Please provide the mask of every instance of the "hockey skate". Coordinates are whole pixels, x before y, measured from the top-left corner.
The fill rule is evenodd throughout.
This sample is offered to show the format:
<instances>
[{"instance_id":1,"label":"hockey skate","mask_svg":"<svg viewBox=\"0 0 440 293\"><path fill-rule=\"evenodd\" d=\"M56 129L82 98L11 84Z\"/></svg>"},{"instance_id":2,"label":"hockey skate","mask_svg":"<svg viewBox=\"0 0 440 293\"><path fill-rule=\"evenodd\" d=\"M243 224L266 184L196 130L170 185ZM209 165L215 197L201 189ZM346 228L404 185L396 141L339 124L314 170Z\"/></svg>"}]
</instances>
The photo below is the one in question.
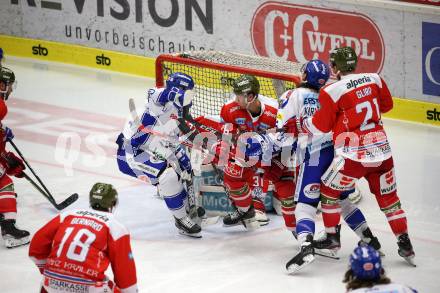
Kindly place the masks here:
<instances>
[{"instance_id":1,"label":"hockey skate","mask_svg":"<svg viewBox=\"0 0 440 293\"><path fill-rule=\"evenodd\" d=\"M260 226L265 226L269 224L270 220L267 216L267 214L263 211L256 209L255 212L255 217L257 221L258 221Z\"/></svg>"},{"instance_id":2,"label":"hockey skate","mask_svg":"<svg viewBox=\"0 0 440 293\"><path fill-rule=\"evenodd\" d=\"M287 262L286 266L286 270L287 270L289 274L295 274L306 266L311 263L315 260L315 253L313 245L313 234L308 234L306 240L303 244L301 244L300 252L290 260Z\"/></svg>"},{"instance_id":3,"label":"hockey skate","mask_svg":"<svg viewBox=\"0 0 440 293\"><path fill-rule=\"evenodd\" d=\"M200 206L191 206L187 212L192 221L193 221L198 225L201 227L204 227L216 224L219 221L220 217L218 216L208 217L204 208Z\"/></svg>"},{"instance_id":4,"label":"hockey skate","mask_svg":"<svg viewBox=\"0 0 440 293\"><path fill-rule=\"evenodd\" d=\"M258 221L255 216L256 212L253 206L252 206L245 212L242 211L236 208L234 212L230 213L223 218L223 224L225 227L229 227L238 225L242 224L247 230L252 230L256 229L260 227L260 223Z\"/></svg>"},{"instance_id":5,"label":"hockey skate","mask_svg":"<svg viewBox=\"0 0 440 293\"><path fill-rule=\"evenodd\" d=\"M296 230L297 229L291 231L291 232L293 236L297 241L298 239L298 235L296 231Z\"/></svg>"},{"instance_id":6,"label":"hockey skate","mask_svg":"<svg viewBox=\"0 0 440 293\"><path fill-rule=\"evenodd\" d=\"M340 259L337 255L337 253L341 247L340 238L340 233L341 225L339 225L335 227L336 229L336 233L327 233L321 238L313 241L313 246L315 249L315 254L318 255L335 259Z\"/></svg>"},{"instance_id":7,"label":"hockey skate","mask_svg":"<svg viewBox=\"0 0 440 293\"><path fill-rule=\"evenodd\" d=\"M411 265L415 267L416 267L416 263L415 265L414 260L415 255L411 242L407 233L404 233L398 237L398 241L397 243L399 248L398 249L398 254L402 257Z\"/></svg>"},{"instance_id":8,"label":"hockey skate","mask_svg":"<svg viewBox=\"0 0 440 293\"><path fill-rule=\"evenodd\" d=\"M201 238L201 227L190 219L188 216L186 216L180 219L176 218L175 219L175 225L177 228L180 234L191 237L197 238Z\"/></svg>"},{"instance_id":9,"label":"hockey skate","mask_svg":"<svg viewBox=\"0 0 440 293\"><path fill-rule=\"evenodd\" d=\"M381 251L381 245L377 237L374 236L369 228L368 228L362 232L363 236L361 240L358 243L358 245L368 245L372 247L377 251L378 251L382 258L383 257L386 255Z\"/></svg>"},{"instance_id":10,"label":"hockey skate","mask_svg":"<svg viewBox=\"0 0 440 293\"><path fill-rule=\"evenodd\" d=\"M19 246L28 244L30 241L30 233L27 231L18 229L15 225L16 221L12 219L9 219L5 220L0 220L2 238L4 239L5 246L8 248L18 247Z\"/></svg>"}]
</instances>

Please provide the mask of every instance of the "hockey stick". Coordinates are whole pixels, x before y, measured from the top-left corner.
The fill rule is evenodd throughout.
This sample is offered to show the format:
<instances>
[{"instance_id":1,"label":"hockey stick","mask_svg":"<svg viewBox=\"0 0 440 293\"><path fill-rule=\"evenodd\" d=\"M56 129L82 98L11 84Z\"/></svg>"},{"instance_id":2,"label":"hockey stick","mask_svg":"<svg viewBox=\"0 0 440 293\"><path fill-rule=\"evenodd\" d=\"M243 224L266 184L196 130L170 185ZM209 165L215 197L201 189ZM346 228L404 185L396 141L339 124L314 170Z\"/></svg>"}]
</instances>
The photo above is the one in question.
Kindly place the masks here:
<instances>
[{"instance_id":1,"label":"hockey stick","mask_svg":"<svg viewBox=\"0 0 440 293\"><path fill-rule=\"evenodd\" d=\"M216 224L219 221L220 217L218 216L208 217L207 218L205 209L201 206L197 205L196 199L196 195L194 189L193 181L192 179L190 180L184 180L186 185L188 196L189 211L188 213L191 219L200 219L196 222L203 227L204 227Z\"/></svg>"},{"instance_id":2,"label":"hockey stick","mask_svg":"<svg viewBox=\"0 0 440 293\"><path fill-rule=\"evenodd\" d=\"M76 193L72 194L62 202L59 204L57 204L54 198L42 181L37 175L18 148L12 140L8 140L8 141L12 146L35 177L39 183L40 183L41 187L36 184L36 182L31 179L28 175L23 172L25 178L52 203L57 210L61 210L65 208L74 202L78 199L78 194ZM44 190L41 189L42 186Z\"/></svg>"},{"instance_id":3,"label":"hockey stick","mask_svg":"<svg viewBox=\"0 0 440 293\"><path fill-rule=\"evenodd\" d=\"M57 204L52 196L48 194L43 190L41 188L36 182L25 173L23 171L24 178L28 180L34 187L35 188L58 210L61 210L65 208L70 205L78 199L78 194L76 193L73 194L67 198L62 202L58 204Z\"/></svg>"},{"instance_id":4,"label":"hockey stick","mask_svg":"<svg viewBox=\"0 0 440 293\"><path fill-rule=\"evenodd\" d=\"M213 134L218 138L223 136L226 133L223 133L212 127L203 124L197 121L195 121L192 117L189 119L182 119L184 123L187 122L193 125ZM226 185L222 185L223 188L232 207L235 211L239 211L232 199L228 190L225 186ZM211 162L211 164L217 176L223 181L223 175L221 172L215 164ZM241 222L243 226L247 229L252 229L252 227L248 227L243 219L241 219ZM229 156L234 153L229 152Z\"/></svg>"},{"instance_id":5,"label":"hockey stick","mask_svg":"<svg viewBox=\"0 0 440 293\"><path fill-rule=\"evenodd\" d=\"M232 208L236 211L238 211L238 209L231 197L229 191L224 184L222 186L228 199L231 204ZM224 176L222 173L214 163L211 163L212 167L213 167L214 171L219 178L224 182ZM240 220L240 221L243 226L247 229L249 230L253 230L261 226L255 227L249 227L243 219Z\"/></svg>"},{"instance_id":6,"label":"hockey stick","mask_svg":"<svg viewBox=\"0 0 440 293\"><path fill-rule=\"evenodd\" d=\"M130 113L132 117L134 123L132 126L132 130L154 135L162 138L170 142L175 143L192 148L204 151L210 151L208 150L197 146L187 139L193 133L188 134L177 139L174 137L169 135L143 126L137 113L136 107L133 99L131 97L129 100L129 105ZM209 152L210 155L216 155L213 153Z\"/></svg>"}]
</instances>

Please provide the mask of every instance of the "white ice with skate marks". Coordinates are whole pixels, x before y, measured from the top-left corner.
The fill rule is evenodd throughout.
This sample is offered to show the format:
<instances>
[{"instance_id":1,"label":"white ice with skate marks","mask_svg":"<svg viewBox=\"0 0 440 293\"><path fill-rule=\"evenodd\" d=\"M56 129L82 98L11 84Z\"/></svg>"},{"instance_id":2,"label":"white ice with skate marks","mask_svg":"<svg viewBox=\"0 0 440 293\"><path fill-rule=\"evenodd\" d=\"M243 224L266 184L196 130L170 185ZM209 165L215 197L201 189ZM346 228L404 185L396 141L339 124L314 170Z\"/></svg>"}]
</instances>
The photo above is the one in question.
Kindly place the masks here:
<instances>
[{"instance_id":1,"label":"white ice with skate marks","mask_svg":"<svg viewBox=\"0 0 440 293\"><path fill-rule=\"evenodd\" d=\"M15 141L40 176L59 202L74 191L80 193L80 199L70 208L87 207L87 193L94 182L100 181L112 183L119 189L120 201L115 216L131 230L134 257L136 261L140 292L250 292L345 292L341 279L347 267L348 257L358 240L344 223L342 227L342 247L339 261L317 257L315 262L294 276L288 276L285 270L285 263L298 252L298 246L289 232L284 229L281 217L272 216L269 225L249 234L241 227L223 228L221 222L202 231L203 239L190 239L178 234L171 216L162 201L154 197L156 191L155 187L142 184L118 173L114 157L108 156L101 166L92 166L86 162L92 153L83 142L77 159L72 165L73 171L72 176L67 176L63 168L54 156L55 139L41 131L38 123L34 129L36 137L27 138L29 123L17 121L10 125L16 136ZM415 248L417 268L410 268L397 253L397 245L384 216L371 196L364 197L360 204L374 233L379 237L386 255L384 260L385 267L393 281L408 284L422 292L439 292L438 267L440 260L440 225L438 219L440 204L438 197L438 179L440 175L440 129L414 124L386 120L385 124L394 154L399 194L408 217L410 233ZM7 104L11 107L10 116L16 113L13 107L32 102L60 107L50 110L55 120L67 116L93 120L88 114L93 114L99 118L97 122L105 120L105 129L110 125L115 132L123 127L125 118L129 116L127 103L129 97L134 97L138 106L143 105L147 86L153 86L153 81L136 77L52 64L31 63L26 60L9 58L5 64L14 69L20 84ZM0 246L0 292L38 292L40 276L36 267L27 256L27 247L10 250ZM18 226L33 233L57 213L52 206L24 180L16 180L19 213ZM27 116L41 116L42 112L33 105ZM99 129L86 128L81 138ZM317 232L322 230L322 219L318 216ZM106 120L105 114L116 118L113 123ZM45 126L62 132L57 125ZM42 117L27 117L36 121ZM113 151L110 147L104 149L107 153Z\"/></svg>"}]
</instances>

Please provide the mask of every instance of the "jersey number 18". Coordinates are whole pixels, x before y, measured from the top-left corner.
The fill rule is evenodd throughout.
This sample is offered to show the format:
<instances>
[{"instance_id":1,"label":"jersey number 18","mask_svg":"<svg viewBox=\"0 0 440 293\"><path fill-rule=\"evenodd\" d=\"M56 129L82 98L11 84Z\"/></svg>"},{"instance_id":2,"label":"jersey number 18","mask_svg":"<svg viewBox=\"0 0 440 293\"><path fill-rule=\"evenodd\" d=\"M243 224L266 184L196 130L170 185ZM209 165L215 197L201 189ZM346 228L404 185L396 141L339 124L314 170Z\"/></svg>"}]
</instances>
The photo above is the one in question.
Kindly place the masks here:
<instances>
[{"instance_id":1,"label":"jersey number 18","mask_svg":"<svg viewBox=\"0 0 440 293\"><path fill-rule=\"evenodd\" d=\"M87 229L84 228L77 231L72 241L69 246L66 254L67 258L80 262L84 262L85 261L91 244L95 241L96 237L94 233ZM73 226L66 229L59 247L57 251L57 257L59 257L67 240L74 230Z\"/></svg>"}]
</instances>

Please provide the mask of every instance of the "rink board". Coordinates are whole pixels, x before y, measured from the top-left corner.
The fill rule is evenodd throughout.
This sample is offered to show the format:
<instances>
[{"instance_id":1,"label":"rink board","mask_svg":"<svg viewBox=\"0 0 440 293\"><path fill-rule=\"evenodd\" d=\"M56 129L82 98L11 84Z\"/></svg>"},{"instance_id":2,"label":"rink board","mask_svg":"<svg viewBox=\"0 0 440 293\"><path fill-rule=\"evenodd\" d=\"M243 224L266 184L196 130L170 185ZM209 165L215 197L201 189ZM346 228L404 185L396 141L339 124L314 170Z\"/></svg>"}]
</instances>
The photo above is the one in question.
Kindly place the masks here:
<instances>
[{"instance_id":1,"label":"rink board","mask_svg":"<svg viewBox=\"0 0 440 293\"><path fill-rule=\"evenodd\" d=\"M0 43L5 52L6 59L9 55L40 60L59 62L90 67L103 70L107 70L138 75L151 78L155 78L155 58L146 57L106 50L93 48L50 41L39 40L9 36L0 34ZM383 117L427 124L435 126L440 126L440 104L402 98L393 97L394 107L392 111L383 115Z\"/></svg>"}]
</instances>

